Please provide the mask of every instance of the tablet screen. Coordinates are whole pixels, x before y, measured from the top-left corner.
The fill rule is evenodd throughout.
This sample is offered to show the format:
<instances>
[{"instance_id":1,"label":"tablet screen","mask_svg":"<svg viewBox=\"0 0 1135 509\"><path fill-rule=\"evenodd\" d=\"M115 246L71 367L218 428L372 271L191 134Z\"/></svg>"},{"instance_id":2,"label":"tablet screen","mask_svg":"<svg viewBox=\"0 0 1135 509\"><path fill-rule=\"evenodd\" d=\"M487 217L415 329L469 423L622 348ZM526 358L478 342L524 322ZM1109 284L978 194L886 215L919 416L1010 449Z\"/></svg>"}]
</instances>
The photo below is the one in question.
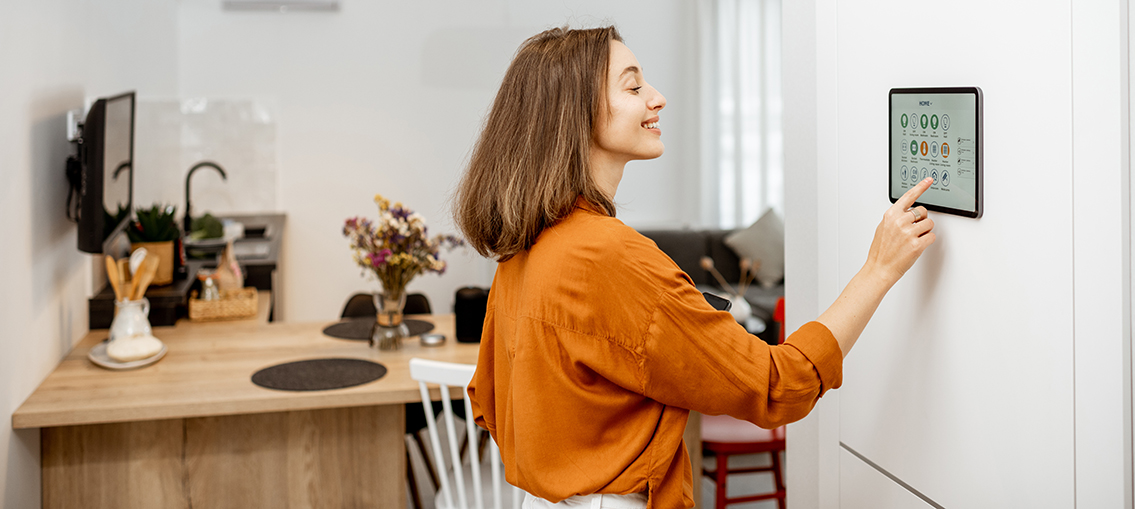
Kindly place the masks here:
<instances>
[{"instance_id":1,"label":"tablet screen","mask_svg":"<svg viewBox=\"0 0 1135 509\"><path fill-rule=\"evenodd\" d=\"M981 216L982 203L981 124L982 100L980 88L959 88L891 89L890 94L890 198L893 203L908 190L925 178L933 178L933 184L916 202L928 209L976 218Z\"/></svg>"}]
</instances>

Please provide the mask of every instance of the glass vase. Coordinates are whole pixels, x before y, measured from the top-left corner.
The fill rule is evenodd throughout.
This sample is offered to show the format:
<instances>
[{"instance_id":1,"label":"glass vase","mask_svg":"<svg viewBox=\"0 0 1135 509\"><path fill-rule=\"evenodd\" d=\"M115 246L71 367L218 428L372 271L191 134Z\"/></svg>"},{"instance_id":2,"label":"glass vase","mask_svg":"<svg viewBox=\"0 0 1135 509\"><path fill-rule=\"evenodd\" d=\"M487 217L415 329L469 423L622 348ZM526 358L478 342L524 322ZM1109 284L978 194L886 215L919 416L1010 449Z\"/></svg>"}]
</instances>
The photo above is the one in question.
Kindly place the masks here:
<instances>
[{"instance_id":1,"label":"glass vase","mask_svg":"<svg viewBox=\"0 0 1135 509\"><path fill-rule=\"evenodd\" d=\"M409 337L409 329L403 321L403 311L406 301L405 291L399 292L387 292L375 293L373 297L376 310L376 321L371 332L370 347L376 347L380 350L396 350L400 348L403 338Z\"/></svg>"}]
</instances>

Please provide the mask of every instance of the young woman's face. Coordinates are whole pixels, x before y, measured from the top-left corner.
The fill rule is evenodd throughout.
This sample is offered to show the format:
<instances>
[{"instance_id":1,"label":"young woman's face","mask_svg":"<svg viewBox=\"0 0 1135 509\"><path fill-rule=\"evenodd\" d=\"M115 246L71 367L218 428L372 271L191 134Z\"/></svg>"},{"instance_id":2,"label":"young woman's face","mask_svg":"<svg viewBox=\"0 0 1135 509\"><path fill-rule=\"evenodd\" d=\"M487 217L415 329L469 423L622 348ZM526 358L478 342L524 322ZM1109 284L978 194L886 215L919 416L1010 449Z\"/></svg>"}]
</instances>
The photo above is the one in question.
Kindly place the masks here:
<instances>
[{"instance_id":1,"label":"young woman's face","mask_svg":"<svg viewBox=\"0 0 1135 509\"><path fill-rule=\"evenodd\" d=\"M595 127L592 156L612 162L624 163L631 160L658 158L664 151L659 124L659 112L666 104L665 98L645 81L641 68L634 54L620 41L611 41L610 48L607 91L607 108L601 108Z\"/></svg>"}]
</instances>

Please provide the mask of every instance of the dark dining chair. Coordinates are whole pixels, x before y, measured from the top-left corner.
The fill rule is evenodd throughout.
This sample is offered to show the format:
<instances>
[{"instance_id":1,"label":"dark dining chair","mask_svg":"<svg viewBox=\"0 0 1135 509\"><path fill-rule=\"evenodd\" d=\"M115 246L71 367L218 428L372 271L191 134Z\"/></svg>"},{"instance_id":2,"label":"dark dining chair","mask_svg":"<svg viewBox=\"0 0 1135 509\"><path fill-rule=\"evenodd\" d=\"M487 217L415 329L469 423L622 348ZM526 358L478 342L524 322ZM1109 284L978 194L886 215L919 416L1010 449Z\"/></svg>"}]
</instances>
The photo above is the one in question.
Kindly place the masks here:
<instances>
[{"instance_id":1,"label":"dark dining chair","mask_svg":"<svg viewBox=\"0 0 1135 509\"><path fill-rule=\"evenodd\" d=\"M355 318L360 317L375 316L377 312L373 300L373 294L363 293L358 293L351 296L345 305L341 315L342 318ZM424 294L419 293L407 294L407 299L402 313L409 315L414 314L428 314L432 313L432 308L428 299Z\"/></svg>"}]
</instances>

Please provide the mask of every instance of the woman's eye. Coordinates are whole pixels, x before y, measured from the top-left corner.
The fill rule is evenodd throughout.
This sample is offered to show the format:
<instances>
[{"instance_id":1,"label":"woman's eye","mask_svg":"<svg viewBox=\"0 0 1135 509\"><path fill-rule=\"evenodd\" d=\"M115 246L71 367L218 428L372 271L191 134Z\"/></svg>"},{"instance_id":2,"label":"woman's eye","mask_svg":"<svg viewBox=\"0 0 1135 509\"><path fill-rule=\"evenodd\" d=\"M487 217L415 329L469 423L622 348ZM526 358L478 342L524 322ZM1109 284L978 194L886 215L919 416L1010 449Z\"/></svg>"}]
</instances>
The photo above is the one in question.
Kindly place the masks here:
<instances>
[{"instance_id":1,"label":"woman's eye","mask_svg":"<svg viewBox=\"0 0 1135 509\"><path fill-rule=\"evenodd\" d=\"M642 87L643 86L638 86L630 89L632 91L637 94Z\"/></svg>"}]
</instances>

